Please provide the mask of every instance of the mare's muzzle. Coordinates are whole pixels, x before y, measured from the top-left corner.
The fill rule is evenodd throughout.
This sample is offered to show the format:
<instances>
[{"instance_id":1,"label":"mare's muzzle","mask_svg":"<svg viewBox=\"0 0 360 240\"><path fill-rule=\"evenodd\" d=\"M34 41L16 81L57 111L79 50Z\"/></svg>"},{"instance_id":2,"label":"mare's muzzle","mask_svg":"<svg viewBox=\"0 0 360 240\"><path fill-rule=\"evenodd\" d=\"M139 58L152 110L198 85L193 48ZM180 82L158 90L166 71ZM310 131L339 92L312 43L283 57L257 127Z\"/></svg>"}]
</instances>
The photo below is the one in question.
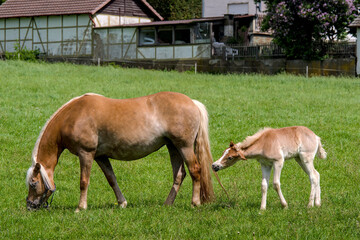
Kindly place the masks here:
<instances>
[{"instance_id":1,"label":"mare's muzzle","mask_svg":"<svg viewBox=\"0 0 360 240\"><path fill-rule=\"evenodd\" d=\"M37 210L41 208L42 207L47 208L48 206L48 202L46 201L44 202L42 198L38 201L33 201L35 202L30 201L27 197L26 201L27 203L27 210Z\"/></svg>"},{"instance_id":2,"label":"mare's muzzle","mask_svg":"<svg viewBox=\"0 0 360 240\"><path fill-rule=\"evenodd\" d=\"M26 197L27 206L27 210L31 211L32 210L37 210L41 208L48 208L51 204L53 199L54 193L56 190L56 184L54 190L46 189L46 190L39 200L31 201L27 198ZM49 191L50 192L52 193L48 196L52 195L51 200L49 205L48 200L48 199L47 195Z\"/></svg>"}]
</instances>

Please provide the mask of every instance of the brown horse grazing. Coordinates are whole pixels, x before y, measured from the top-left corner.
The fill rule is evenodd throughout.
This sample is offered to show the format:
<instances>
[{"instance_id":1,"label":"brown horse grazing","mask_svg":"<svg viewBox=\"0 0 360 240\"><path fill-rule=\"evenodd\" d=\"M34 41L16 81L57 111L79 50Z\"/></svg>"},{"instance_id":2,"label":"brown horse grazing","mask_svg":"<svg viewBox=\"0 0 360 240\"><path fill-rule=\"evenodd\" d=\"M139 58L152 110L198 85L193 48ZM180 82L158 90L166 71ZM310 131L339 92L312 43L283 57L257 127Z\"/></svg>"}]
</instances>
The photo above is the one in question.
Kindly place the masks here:
<instances>
[{"instance_id":1,"label":"brown horse grazing","mask_svg":"<svg viewBox=\"0 0 360 240\"><path fill-rule=\"evenodd\" d=\"M53 175L60 155L65 148L79 157L81 170L80 183L80 199L77 211L87 208L87 192L92 164L95 159L105 175L116 196L118 203L121 207L126 207L127 203L117 183L109 158L121 160L134 160L142 158L166 145L170 155L173 172L173 186L165 202L166 205L172 205L185 176L184 161L187 166L193 182L192 204L196 206L212 200L214 196L210 172L212 161L208 133L208 118L206 109L203 104L180 93L168 92L161 92L152 95L131 99L111 99L95 94L88 94L72 99L56 111L43 127L35 145L32 156L33 163L27 174L27 182L29 189L27 200L27 206L29 210L47 206L47 200L55 190Z\"/></svg>"}]
</instances>

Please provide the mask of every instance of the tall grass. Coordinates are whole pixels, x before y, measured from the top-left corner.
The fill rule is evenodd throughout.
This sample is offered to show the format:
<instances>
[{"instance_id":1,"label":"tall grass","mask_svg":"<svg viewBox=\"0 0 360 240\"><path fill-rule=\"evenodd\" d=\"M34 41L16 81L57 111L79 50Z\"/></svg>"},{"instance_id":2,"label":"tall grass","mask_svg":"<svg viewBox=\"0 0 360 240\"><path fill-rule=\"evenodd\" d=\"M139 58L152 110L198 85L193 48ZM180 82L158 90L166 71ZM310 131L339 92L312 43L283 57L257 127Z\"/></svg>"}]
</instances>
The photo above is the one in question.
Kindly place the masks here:
<instances>
[{"instance_id":1,"label":"tall grass","mask_svg":"<svg viewBox=\"0 0 360 240\"><path fill-rule=\"evenodd\" d=\"M87 239L91 238L144 239L234 239L360 239L360 183L360 80L356 78L315 77L307 79L299 76L283 75L272 76L252 75L214 75L167 72L109 67L82 66L67 64L42 64L0 60L0 239ZM320 208L306 209L311 187L308 178L294 160L286 161L281 180L283 193L289 204L289 209L283 211L276 193L273 189L269 189L267 212L259 214L261 195L261 166L254 160L239 163L228 169L218 173L230 195L230 201L225 197L219 185L214 181L216 202L196 208L191 208L191 178L187 175L173 207L162 206L172 185L172 174L170 162L166 147L141 160L129 162L111 161L121 189L130 204L125 210L115 206L116 198L97 164L93 165L88 197L89 210L74 214L79 198L79 160L67 151L62 154L55 172L56 191L51 209L32 212L26 210L25 198L27 194L25 175L31 164L31 152L42 127L53 112L70 99L88 92L95 92L113 98L131 98L161 91L174 91L183 93L204 103L208 109L210 121L210 138L214 160L218 159L231 140L238 142L263 127L281 127L295 125L306 125L320 136L328 155L326 160L315 159L315 166L321 175L322 204Z\"/></svg>"}]
</instances>

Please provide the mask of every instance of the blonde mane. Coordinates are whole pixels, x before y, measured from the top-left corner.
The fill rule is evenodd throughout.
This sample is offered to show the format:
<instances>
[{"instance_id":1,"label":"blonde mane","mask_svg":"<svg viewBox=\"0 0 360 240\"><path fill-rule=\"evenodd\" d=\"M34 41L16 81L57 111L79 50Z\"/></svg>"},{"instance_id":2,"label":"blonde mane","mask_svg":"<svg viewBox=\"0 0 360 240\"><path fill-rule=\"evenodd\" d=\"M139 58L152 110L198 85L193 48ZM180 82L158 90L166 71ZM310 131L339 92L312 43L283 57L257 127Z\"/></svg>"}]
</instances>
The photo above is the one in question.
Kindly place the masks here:
<instances>
[{"instance_id":1,"label":"blonde mane","mask_svg":"<svg viewBox=\"0 0 360 240\"><path fill-rule=\"evenodd\" d=\"M55 189L55 186L52 186L50 179L45 169L42 164L38 163L40 164L40 173L45 186L46 186L47 189L51 189L51 190ZM28 188L31 181L33 171L35 167L35 165L33 165L28 169L26 179L26 184Z\"/></svg>"},{"instance_id":2,"label":"blonde mane","mask_svg":"<svg viewBox=\"0 0 360 240\"><path fill-rule=\"evenodd\" d=\"M54 119L56 115L68 105L72 102L84 96L93 95L97 95L101 96L101 95L93 93L86 93L86 94L74 98L69 101L60 107L47 121L43 127L38 137L33 150L32 155L32 166L28 169L26 179L26 183L28 187L31 180L33 171L37 162L37 158L40 142L46 129L50 122ZM48 175L45 169L42 164L39 163L41 167L40 168L40 174L41 172L42 179L45 185L48 189L53 189L56 187L53 187L51 183Z\"/></svg>"},{"instance_id":3,"label":"blonde mane","mask_svg":"<svg viewBox=\"0 0 360 240\"><path fill-rule=\"evenodd\" d=\"M258 132L251 136L245 137L247 138L243 141L235 145L236 149L245 149L249 147L256 141L267 131L272 129L273 128L269 128L265 127L265 128L259 130Z\"/></svg>"},{"instance_id":4,"label":"blonde mane","mask_svg":"<svg viewBox=\"0 0 360 240\"><path fill-rule=\"evenodd\" d=\"M86 94L74 98L70 100L59 108L47 121L43 127L38 137L33 150L32 155L32 166L34 166L36 164L37 160L38 151L40 143L41 140L46 129L50 122L54 119L56 115L68 105L72 102L84 96L92 95L96 95L101 96L101 95L93 93L86 93Z\"/></svg>"}]
</instances>

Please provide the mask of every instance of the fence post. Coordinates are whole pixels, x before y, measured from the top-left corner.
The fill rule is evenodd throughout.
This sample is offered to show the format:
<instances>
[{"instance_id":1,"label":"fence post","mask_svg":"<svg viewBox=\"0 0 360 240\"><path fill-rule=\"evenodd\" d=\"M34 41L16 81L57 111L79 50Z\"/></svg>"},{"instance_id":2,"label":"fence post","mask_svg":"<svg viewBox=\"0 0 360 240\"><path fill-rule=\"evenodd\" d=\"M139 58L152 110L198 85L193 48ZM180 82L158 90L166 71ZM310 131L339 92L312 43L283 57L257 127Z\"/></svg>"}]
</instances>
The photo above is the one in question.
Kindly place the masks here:
<instances>
[{"instance_id":1,"label":"fence post","mask_svg":"<svg viewBox=\"0 0 360 240\"><path fill-rule=\"evenodd\" d=\"M197 62L195 62L195 74L197 74Z\"/></svg>"},{"instance_id":2,"label":"fence post","mask_svg":"<svg viewBox=\"0 0 360 240\"><path fill-rule=\"evenodd\" d=\"M101 59L99 57L98 60L98 66L100 66Z\"/></svg>"},{"instance_id":3,"label":"fence post","mask_svg":"<svg viewBox=\"0 0 360 240\"><path fill-rule=\"evenodd\" d=\"M308 78L308 66L306 66L306 78Z\"/></svg>"}]
</instances>

